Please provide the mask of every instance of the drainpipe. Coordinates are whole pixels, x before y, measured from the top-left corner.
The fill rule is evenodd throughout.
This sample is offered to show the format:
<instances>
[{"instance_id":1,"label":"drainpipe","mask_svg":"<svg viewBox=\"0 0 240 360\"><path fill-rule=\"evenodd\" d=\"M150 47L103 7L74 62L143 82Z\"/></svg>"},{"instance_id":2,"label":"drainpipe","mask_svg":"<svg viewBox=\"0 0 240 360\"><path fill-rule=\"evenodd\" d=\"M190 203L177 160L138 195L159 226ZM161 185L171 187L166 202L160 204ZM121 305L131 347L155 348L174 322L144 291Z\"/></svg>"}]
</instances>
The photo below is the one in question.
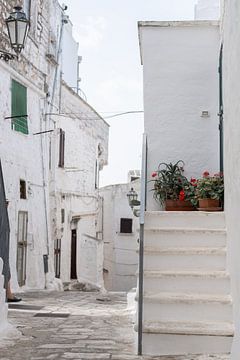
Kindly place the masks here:
<instances>
[{"instance_id":1,"label":"drainpipe","mask_svg":"<svg viewBox=\"0 0 240 360\"><path fill-rule=\"evenodd\" d=\"M221 44L219 59L219 66L218 70L219 74L219 115L218 113L219 119L219 155L220 157L219 162L220 160L219 169L222 174L224 170L224 157L223 150L224 152L224 147L223 140L224 142L223 135L223 87L222 68L223 46L223 44Z\"/></svg>"},{"instance_id":2,"label":"drainpipe","mask_svg":"<svg viewBox=\"0 0 240 360\"><path fill-rule=\"evenodd\" d=\"M54 106L54 101L57 82L58 78L59 64L60 56L62 52L62 44L63 32L64 24L68 23L67 22L67 18L62 11L61 18L61 24L57 53L57 64L55 69L53 83L52 87L51 100L47 103L45 100L44 113L41 119L41 126L40 130L42 133L43 129L43 118L44 116L45 124L45 129L47 124L47 120L48 120L50 124L50 115L48 116L44 115L48 113L51 114L52 110ZM46 274L46 268L48 271L48 266L46 266L47 261L48 263L50 245L49 244L49 227L48 220L47 201L46 184L47 184L45 164L44 162L43 145L43 137L41 134L41 142L42 164L43 179L44 189L44 203L46 215L45 218L46 218L47 240L47 259L45 256L44 261L44 270ZM60 83L61 81L61 75L60 77ZM61 82L60 84L60 89L61 87Z\"/></svg>"}]
</instances>

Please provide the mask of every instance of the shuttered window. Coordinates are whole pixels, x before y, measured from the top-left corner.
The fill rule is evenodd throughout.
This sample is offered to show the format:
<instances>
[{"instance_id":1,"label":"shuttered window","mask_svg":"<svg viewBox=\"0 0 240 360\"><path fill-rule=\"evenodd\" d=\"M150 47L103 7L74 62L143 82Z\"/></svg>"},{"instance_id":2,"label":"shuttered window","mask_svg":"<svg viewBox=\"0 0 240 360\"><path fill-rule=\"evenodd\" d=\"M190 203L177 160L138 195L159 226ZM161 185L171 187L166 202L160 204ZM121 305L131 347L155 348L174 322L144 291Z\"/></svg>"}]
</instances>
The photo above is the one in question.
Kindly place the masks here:
<instances>
[{"instance_id":1,"label":"shuttered window","mask_svg":"<svg viewBox=\"0 0 240 360\"><path fill-rule=\"evenodd\" d=\"M62 168L64 167L65 148L65 133L61 128L60 130L59 147L59 162L58 166Z\"/></svg>"},{"instance_id":2,"label":"shuttered window","mask_svg":"<svg viewBox=\"0 0 240 360\"><path fill-rule=\"evenodd\" d=\"M18 82L14 80L12 80L12 87L11 91L12 95L11 114L12 118L11 125L13 130L20 132L24 134L28 134L27 112L27 88Z\"/></svg>"}]
</instances>

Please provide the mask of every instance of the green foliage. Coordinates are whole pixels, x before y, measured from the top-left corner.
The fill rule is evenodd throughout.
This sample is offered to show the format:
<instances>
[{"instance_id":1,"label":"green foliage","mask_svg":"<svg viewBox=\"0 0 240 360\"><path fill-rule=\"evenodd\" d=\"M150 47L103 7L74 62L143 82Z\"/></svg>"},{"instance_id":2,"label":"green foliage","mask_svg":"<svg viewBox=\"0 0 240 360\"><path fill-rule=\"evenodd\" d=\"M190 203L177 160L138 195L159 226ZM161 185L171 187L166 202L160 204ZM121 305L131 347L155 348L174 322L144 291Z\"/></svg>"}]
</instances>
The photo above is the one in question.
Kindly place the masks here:
<instances>
[{"instance_id":1,"label":"green foliage","mask_svg":"<svg viewBox=\"0 0 240 360\"><path fill-rule=\"evenodd\" d=\"M206 198L211 199L216 199L222 201L223 201L224 195L224 180L223 176L217 174L213 176L206 176L200 179L199 178L197 182L196 193L196 198L198 199L202 199Z\"/></svg>"},{"instance_id":2,"label":"green foliage","mask_svg":"<svg viewBox=\"0 0 240 360\"><path fill-rule=\"evenodd\" d=\"M188 182L187 178L183 174L184 170L183 168L184 164L182 160L179 160L176 164L168 163L170 164L164 163L160 163L157 171L152 174L154 184L153 191L153 197L157 200L162 204L168 199L177 200L179 199L179 195L184 186Z\"/></svg>"},{"instance_id":3,"label":"green foliage","mask_svg":"<svg viewBox=\"0 0 240 360\"><path fill-rule=\"evenodd\" d=\"M184 184L183 190L185 194L185 200L187 200L191 202L194 207L197 207L198 203L198 200L196 196L196 192L197 180L196 181L192 181L192 178L190 182L189 181Z\"/></svg>"}]
</instances>

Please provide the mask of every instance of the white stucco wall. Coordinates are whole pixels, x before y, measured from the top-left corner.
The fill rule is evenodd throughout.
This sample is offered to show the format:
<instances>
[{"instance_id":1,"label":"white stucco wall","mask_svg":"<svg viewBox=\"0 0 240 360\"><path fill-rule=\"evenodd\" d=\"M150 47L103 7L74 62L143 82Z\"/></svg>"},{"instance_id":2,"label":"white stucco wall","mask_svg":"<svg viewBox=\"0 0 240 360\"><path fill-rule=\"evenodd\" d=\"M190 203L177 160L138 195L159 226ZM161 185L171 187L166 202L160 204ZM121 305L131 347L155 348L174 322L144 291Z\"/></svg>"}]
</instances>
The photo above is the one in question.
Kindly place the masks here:
<instances>
[{"instance_id":1,"label":"white stucco wall","mask_svg":"<svg viewBox=\"0 0 240 360\"><path fill-rule=\"evenodd\" d=\"M77 233L77 277L79 281L88 282L101 286L103 285L103 252L101 214L101 200L99 196L98 189L95 185L96 175L107 163L108 157L108 137L109 127L107 123L96 113L94 109L76 94L76 93L63 82L61 93L61 113L67 116L52 116L56 129L51 136L52 152L50 178L51 187L50 185L52 235L53 241L56 239L61 239L61 279L65 282L70 282L71 252L71 233L72 229L76 229ZM65 133L65 161L64 168L58 168L59 150L59 131L60 127ZM65 221L61 224L61 209L65 210Z\"/></svg>"},{"instance_id":2,"label":"white stucco wall","mask_svg":"<svg viewBox=\"0 0 240 360\"><path fill-rule=\"evenodd\" d=\"M219 20L220 16L220 0L198 0L198 1L195 7L195 20Z\"/></svg>"},{"instance_id":3,"label":"white stucco wall","mask_svg":"<svg viewBox=\"0 0 240 360\"><path fill-rule=\"evenodd\" d=\"M231 359L238 360L240 351L240 325L239 321L240 315L240 263L239 259L240 249L240 243L239 239L240 229L239 215L240 211L240 179L239 175L240 161L240 126L239 122L240 112L239 92L240 94L239 71L240 47L239 41L240 31L240 25L239 21L240 13L240 4L238 0L226 0L225 5L223 29L223 65L224 103L224 142L225 150L224 155L225 159L224 164L225 186L225 208L227 224L229 251L229 268L231 272L233 298L233 302L235 325L235 334L232 352Z\"/></svg>"},{"instance_id":4,"label":"white stucco wall","mask_svg":"<svg viewBox=\"0 0 240 360\"><path fill-rule=\"evenodd\" d=\"M77 92L78 65L78 50L79 46L78 44L73 37L72 33L72 29L73 27L71 22L69 19L68 24L64 25L63 37L62 46L62 77L64 81L68 84L68 86L72 88Z\"/></svg>"},{"instance_id":5,"label":"white stucco wall","mask_svg":"<svg viewBox=\"0 0 240 360\"><path fill-rule=\"evenodd\" d=\"M14 79L27 86L28 106L28 119L29 135L25 135L11 129L11 120L3 120L0 137L0 151L2 163L6 194L9 204L8 209L10 224L10 262L12 278L11 283L13 290L18 289L16 269L16 250L18 226L18 211L28 211L28 222L27 273L26 286L33 288L44 288L45 284L45 280L43 270L43 260L42 255L46 253L47 232L45 219L46 213L44 199L44 188L43 183L41 149L39 136L33 136L34 133L39 131L39 122L35 120L41 119L41 113L39 103L43 93L14 71L4 68L0 64L1 68L0 93L4 101L1 102L1 113L3 118L11 115L11 80ZM27 189L27 200L20 199L19 185L20 179L26 180Z\"/></svg>"},{"instance_id":6,"label":"white stucco wall","mask_svg":"<svg viewBox=\"0 0 240 360\"><path fill-rule=\"evenodd\" d=\"M218 171L219 161L218 102L218 66L219 42L219 27L217 22L139 22L140 46L143 66L144 84L144 90L145 132L148 138L148 179L152 178L151 173L156 170L160 162L175 162L180 159L185 162L185 175L189 177L200 177L205 169L212 173ZM157 208L158 204L153 203L151 193L148 194L149 208ZM209 117L202 117L202 111L209 111Z\"/></svg>"},{"instance_id":7,"label":"white stucco wall","mask_svg":"<svg viewBox=\"0 0 240 360\"><path fill-rule=\"evenodd\" d=\"M62 11L57 0L49 2L37 1L32 2L30 35L27 39L25 48L18 61L11 61L7 63L0 61L0 91L1 101L0 105L1 121L0 149L6 193L9 203L8 210L11 230L10 235L10 250L11 286L13 291L19 290L17 279L16 266L18 223L18 211L28 211L27 247L26 288L36 288L53 287L54 280L53 265L53 248L50 236L49 197L48 179L49 135L33 135L37 132L50 130L52 125L44 114L49 111L46 100L54 97L53 84L55 76L57 47L62 16ZM11 86L12 78L27 87L27 106L29 135L25 135L11 129L11 119L6 120L3 118L11 116ZM19 183L20 179L26 180L27 200L20 199L20 188ZM43 262L43 255L49 253L49 273L45 278ZM11 1L1 2L2 10L8 12L12 7ZM55 89L56 100L58 104L59 76L58 74ZM1 16L1 41L5 40L3 21ZM45 97L48 92L49 96Z\"/></svg>"},{"instance_id":8,"label":"white stucco wall","mask_svg":"<svg viewBox=\"0 0 240 360\"><path fill-rule=\"evenodd\" d=\"M132 186L139 194L140 186L139 180L131 183L112 185L101 188L100 192L104 200L103 215L104 213L104 223L103 227L104 231L103 235L104 243L104 282L107 290L120 291L128 291L137 285L136 273L138 266L138 255L137 253L138 245L137 241L139 237L138 229L139 227L139 218L135 218L128 203L127 194ZM128 218L133 219L133 232L129 234L124 233L120 233L120 218Z\"/></svg>"}]
</instances>

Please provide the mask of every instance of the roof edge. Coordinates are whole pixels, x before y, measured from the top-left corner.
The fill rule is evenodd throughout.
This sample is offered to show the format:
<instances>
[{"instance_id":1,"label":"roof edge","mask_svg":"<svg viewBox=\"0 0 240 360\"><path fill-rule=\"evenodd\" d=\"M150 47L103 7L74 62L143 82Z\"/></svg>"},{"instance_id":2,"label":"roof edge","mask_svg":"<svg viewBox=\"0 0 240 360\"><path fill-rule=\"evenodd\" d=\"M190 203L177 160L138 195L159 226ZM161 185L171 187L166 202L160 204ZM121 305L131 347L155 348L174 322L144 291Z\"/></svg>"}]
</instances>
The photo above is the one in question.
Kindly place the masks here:
<instances>
[{"instance_id":1,"label":"roof edge","mask_svg":"<svg viewBox=\"0 0 240 360\"><path fill-rule=\"evenodd\" d=\"M143 65L142 43L141 38L141 29L145 27L157 27L161 28L180 27L205 27L212 26L219 27L220 25L220 21L212 20L187 20L185 21L138 21L138 37L140 53L141 65Z\"/></svg>"},{"instance_id":2,"label":"roof edge","mask_svg":"<svg viewBox=\"0 0 240 360\"><path fill-rule=\"evenodd\" d=\"M186 20L182 21L139 21L138 23L138 27L180 27L199 26L218 26L220 25L220 21L212 20Z\"/></svg>"}]
</instances>

